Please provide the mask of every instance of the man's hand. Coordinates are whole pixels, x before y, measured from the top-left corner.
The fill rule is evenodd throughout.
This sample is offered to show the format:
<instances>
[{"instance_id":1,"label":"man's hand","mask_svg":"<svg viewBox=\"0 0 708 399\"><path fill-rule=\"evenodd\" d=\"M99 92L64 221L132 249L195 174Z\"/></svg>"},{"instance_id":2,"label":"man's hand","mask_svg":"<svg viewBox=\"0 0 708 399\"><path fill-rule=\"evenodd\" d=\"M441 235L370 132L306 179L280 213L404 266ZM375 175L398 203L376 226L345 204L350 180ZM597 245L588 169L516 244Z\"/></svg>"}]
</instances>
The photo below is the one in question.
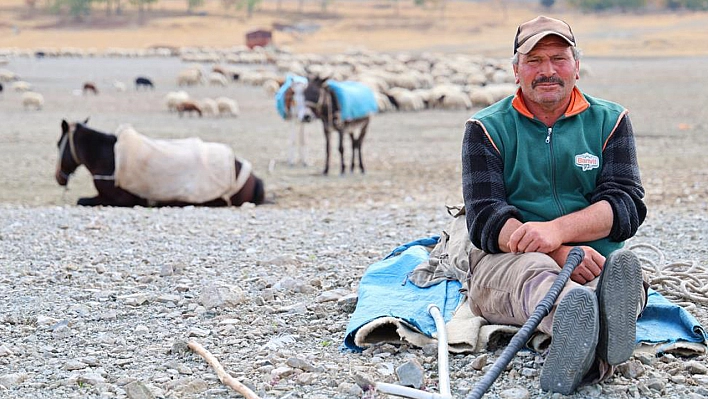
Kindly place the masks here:
<instances>
[{"instance_id":1,"label":"man's hand","mask_svg":"<svg viewBox=\"0 0 708 399\"><path fill-rule=\"evenodd\" d=\"M517 253L534 252L549 253L559 248L563 243L563 239L558 228L553 226L551 222L527 222L518 227L511 235L509 239L508 246L510 252Z\"/></svg>"},{"instance_id":2,"label":"man's hand","mask_svg":"<svg viewBox=\"0 0 708 399\"><path fill-rule=\"evenodd\" d=\"M574 281L580 284L584 284L599 276L604 266L605 261L605 257L591 247L585 246L581 246L585 255L581 262L574 270L570 277ZM568 254L573 247L564 245L555 250L547 254L552 257L560 267L564 267Z\"/></svg>"}]
</instances>

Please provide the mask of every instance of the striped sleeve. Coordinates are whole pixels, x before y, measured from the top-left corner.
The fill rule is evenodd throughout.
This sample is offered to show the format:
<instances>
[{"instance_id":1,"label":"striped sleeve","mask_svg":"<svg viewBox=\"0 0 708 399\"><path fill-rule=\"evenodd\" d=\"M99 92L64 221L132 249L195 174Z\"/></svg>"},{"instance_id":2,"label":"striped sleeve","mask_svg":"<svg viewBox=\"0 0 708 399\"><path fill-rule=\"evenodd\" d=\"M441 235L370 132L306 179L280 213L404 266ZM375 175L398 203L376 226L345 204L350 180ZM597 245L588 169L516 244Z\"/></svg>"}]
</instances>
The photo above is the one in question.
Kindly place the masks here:
<instances>
[{"instance_id":1,"label":"striped sleeve","mask_svg":"<svg viewBox=\"0 0 708 399\"><path fill-rule=\"evenodd\" d=\"M465 206L467 226L470 240L476 247L488 253L501 253L498 241L501 229L509 218L521 219L520 214L517 209L507 203L503 175L503 161L501 156L486 134L482 125L479 121L471 120L466 123L465 133L462 145L462 189Z\"/></svg>"},{"instance_id":2,"label":"striped sleeve","mask_svg":"<svg viewBox=\"0 0 708 399\"><path fill-rule=\"evenodd\" d=\"M641 180L632 125L628 115L624 114L617 127L608 140L603 151L603 167L596 187L589 200L594 203L605 199L611 205L613 212L613 223L609 238L614 241L624 241L634 236L646 217L647 209L643 200L645 193Z\"/></svg>"}]
</instances>

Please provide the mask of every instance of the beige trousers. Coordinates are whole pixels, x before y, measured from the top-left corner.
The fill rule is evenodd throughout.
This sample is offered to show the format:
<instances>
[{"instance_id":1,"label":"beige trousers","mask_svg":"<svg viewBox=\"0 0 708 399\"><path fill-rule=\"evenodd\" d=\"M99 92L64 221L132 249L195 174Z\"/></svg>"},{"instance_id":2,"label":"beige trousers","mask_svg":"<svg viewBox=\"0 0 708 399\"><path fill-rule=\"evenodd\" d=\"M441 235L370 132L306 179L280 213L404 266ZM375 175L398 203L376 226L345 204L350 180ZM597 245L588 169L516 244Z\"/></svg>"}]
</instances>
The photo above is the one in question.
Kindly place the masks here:
<instances>
[{"instance_id":1,"label":"beige trousers","mask_svg":"<svg viewBox=\"0 0 708 399\"><path fill-rule=\"evenodd\" d=\"M489 254L473 247L470 252L470 266L467 284L470 306L473 314L483 317L492 324L523 325L549 290L561 270L554 260L546 254L538 253L510 254L511 253ZM557 299L551 311L541 322L536 329L552 336L552 321L557 305L567 292L580 284L569 280ZM646 283L644 293L641 297L637 315L640 314L646 304ZM597 285L599 277L584 285L594 291Z\"/></svg>"}]
</instances>

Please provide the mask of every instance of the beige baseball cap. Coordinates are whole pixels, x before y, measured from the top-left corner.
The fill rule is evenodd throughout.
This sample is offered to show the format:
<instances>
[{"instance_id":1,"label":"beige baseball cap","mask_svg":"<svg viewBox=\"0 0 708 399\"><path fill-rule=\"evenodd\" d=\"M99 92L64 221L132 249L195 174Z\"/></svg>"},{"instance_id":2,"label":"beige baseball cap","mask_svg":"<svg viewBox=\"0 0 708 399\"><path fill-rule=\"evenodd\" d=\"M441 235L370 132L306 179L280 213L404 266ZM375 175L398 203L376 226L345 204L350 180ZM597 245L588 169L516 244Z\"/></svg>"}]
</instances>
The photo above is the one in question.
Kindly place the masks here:
<instances>
[{"instance_id":1,"label":"beige baseball cap","mask_svg":"<svg viewBox=\"0 0 708 399\"><path fill-rule=\"evenodd\" d=\"M571 46L576 46L575 39L571 29L567 23L561 20L544 16L539 16L531 20L523 23L518 27L514 43L514 54L519 53L525 54L529 53L538 42L543 38L549 35L556 35L562 38Z\"/></svg>"}]
</instances>

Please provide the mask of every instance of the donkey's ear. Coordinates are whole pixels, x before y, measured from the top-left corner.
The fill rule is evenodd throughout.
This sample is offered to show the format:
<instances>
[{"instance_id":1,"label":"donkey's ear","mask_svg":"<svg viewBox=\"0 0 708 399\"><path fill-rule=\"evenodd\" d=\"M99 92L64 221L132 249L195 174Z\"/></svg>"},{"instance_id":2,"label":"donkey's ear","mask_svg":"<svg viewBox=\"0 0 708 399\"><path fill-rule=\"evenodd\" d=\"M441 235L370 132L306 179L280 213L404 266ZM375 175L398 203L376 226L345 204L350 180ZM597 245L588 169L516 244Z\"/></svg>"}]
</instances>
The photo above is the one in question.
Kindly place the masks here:
<instances>
[{"instance_id":1,"label":"donkey's ear","mask_svg":"<svg viewBox=\"0 0 708 399\"><path fill-rule=\"evenodd\" d=\"M83 125L88 124L89 120L90 117L87 117L84 121L83 124L85 124Z\"/></svg>"},{"instance_id":2,"label":"donkey's ear","mask_svg":"<svg viewBox=\"0 0 708 399\"><path fill-rule=\"evenodd\" d=\"M68 123L64 118L61 123L62 132L67 132L69 128L69 124Z\"/></svg>"}]
</instances>

